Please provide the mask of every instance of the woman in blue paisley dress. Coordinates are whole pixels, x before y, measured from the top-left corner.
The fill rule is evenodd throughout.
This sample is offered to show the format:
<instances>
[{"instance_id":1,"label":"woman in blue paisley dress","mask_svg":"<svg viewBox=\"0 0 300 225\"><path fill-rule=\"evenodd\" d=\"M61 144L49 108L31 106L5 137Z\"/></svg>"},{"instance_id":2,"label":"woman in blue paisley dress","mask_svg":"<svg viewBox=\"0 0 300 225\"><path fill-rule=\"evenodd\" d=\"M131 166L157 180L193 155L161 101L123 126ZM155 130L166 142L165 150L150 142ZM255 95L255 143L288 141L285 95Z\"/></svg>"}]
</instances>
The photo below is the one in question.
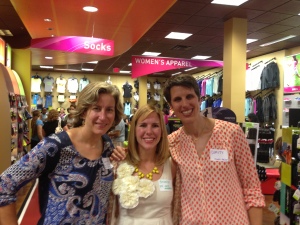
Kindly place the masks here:
<instances>
[{"instance_id":1,"label":"woman in blue paisley dress","mask_svg":"<svg viewBox=\"0 0 300 225\"><path fill-rule=\"evenodd\" d=\"M75 114L74 128L63 132L46 137L34 148L26 155L1 174L0 179L0 224L8 225L17 223L15 204L17 191L28 182L39 177L39 196L41 216L38 224L49 225L76 225L98 225L105 224L109 196L111 189L114 176L109 157L114 149L110 139L106 134L110 128L119 123L122 118L123 113L123 108L120 102L120 93L117 87L103 82L94 82L85 87L80 93Z\"/></svg>"}]
</instances>

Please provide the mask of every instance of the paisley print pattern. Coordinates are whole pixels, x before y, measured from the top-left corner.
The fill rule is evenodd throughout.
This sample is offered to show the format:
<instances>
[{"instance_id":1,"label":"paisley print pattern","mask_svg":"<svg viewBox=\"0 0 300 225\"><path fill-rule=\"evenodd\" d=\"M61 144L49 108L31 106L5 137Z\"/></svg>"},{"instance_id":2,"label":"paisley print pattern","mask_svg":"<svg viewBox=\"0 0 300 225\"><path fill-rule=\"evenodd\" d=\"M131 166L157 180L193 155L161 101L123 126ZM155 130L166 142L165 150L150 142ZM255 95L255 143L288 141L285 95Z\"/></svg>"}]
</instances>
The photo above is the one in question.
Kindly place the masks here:
<instances>
[{"instance_id":1,"label":"paisley print pattern","mask_svg":"<svg viewBox=\"0 0 300 225\"><path fill-rule=\"evenodd\" d=\"M39 197L42 216L38 224L51 225L59 224L68 225L98 225L105 224L108 200L113 180L113 170L105 168L102 159L108 157L111 153L113 149L112 143L107 135L103 135L104 150L102 156L96 160L89 160L81 156L76 150L72 144L66 132L52 135L46 138L41 142L26 155L0 175L0 207L16 201L16 192L32 179L39 178Z\"/></svg>"}]
</instances>

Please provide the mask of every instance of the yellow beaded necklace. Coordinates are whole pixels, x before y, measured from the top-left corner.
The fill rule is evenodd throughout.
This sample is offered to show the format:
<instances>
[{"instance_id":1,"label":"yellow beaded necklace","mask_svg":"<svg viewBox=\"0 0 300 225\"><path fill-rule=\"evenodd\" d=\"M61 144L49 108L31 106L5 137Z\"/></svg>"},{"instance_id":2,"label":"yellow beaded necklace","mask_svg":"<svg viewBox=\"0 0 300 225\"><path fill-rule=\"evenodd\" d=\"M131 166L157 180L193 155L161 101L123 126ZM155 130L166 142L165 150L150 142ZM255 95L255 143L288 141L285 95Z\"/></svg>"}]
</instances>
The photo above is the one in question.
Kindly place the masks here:
<instances>
[{"instance_id":1,"label":"yellow beaded necklace","mask_svg":"<svg viewBox=\"0 0 300 225\"><path fill-rule=\"evenodd\" d=\"M138 169L138 167L135 167L135 172L138 173L138 177L141 179L145 177L146 178L150 180L152 180L153 176L152 178L153 174L159 174L159 171L156 166L155 166L152 171L145 175L145 174Z\"/></svg>"}]
</instances>

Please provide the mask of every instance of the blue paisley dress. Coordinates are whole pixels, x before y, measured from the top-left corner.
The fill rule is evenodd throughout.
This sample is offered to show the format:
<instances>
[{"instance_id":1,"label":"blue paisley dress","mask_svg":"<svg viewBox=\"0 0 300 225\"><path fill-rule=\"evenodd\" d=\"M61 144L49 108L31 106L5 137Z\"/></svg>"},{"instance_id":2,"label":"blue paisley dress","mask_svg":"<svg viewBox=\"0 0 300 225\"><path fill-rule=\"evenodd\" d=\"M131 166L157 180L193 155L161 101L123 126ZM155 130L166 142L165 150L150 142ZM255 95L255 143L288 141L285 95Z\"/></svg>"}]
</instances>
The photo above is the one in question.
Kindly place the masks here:
<instances>
[{"instance_id":1,"label":"blue paisley dress","mask_svg":"<svg viewBox=\"0 0 300 225\"><path fill-rule=\"evenodd\" d=\"M109 157L113 149L113 146L110 139L106 134L102 136L104 147L102 157L96 160L89 160L81 156L74 147L67 133L63 132L58 134L54 134L46 138L41 142L27 154L1 174L0 179L0 206L4 206L16 201L16 194L18 190L32 179L39 178L39 198L41 217L38 224L50 225L54 225L58 224L63 225L98 225L105 224L108 202L113 180L113 170L104 166L103 159Z\"/></svg>"}]
</instances>

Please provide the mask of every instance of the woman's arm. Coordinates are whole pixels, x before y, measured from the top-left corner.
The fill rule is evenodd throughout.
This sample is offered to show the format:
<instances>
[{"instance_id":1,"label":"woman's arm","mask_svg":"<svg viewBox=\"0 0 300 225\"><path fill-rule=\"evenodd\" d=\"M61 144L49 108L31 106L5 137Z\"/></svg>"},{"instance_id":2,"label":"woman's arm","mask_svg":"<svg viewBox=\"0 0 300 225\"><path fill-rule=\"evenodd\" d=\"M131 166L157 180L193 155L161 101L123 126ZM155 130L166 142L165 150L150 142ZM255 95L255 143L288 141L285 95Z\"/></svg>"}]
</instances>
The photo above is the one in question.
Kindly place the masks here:
<instances>
[{"instance_id":1,"label":"woman's arm","mask_svg":"<svg viewBox=\"0 0 300 225\"><path fill-rule=\"evenodd\" d=\"M42 140L44 136L43 137L42 129L43 131L42 126L43 125L37 125L37 134L39 138L40 142Z\"/></svg>"},{"instance_id":2,"label":"woman's arm","mask_svg":"<svg viewBox=\"0 0 300 225\"><path fill-rule=\"evenodd\" d=\"M16 208L15 203L14 203L1 207L0 208L0 225L18 225L17 220L16 212Z\"/></svg>"},{"instance_id":3,"label":"woman's arm","mask_svg":"<svg viewBox=\"0 0 300 225\"><path fill-rule=\"evenodd\" d=\"M46 133L43 127L42 130L42 136L45 137L46 137Z\"/></svg>"},{"instance_id":4,"label":"woman's arm","mask_svg":"<svg viewBox=\"0 0 300 225\"><path fill-rule=\"evenodd\" d=\"M250 225L262 225L263 212L262 208L251 207L248 211L249 221L250 219Z\"/></svg>"}]
</instances>

